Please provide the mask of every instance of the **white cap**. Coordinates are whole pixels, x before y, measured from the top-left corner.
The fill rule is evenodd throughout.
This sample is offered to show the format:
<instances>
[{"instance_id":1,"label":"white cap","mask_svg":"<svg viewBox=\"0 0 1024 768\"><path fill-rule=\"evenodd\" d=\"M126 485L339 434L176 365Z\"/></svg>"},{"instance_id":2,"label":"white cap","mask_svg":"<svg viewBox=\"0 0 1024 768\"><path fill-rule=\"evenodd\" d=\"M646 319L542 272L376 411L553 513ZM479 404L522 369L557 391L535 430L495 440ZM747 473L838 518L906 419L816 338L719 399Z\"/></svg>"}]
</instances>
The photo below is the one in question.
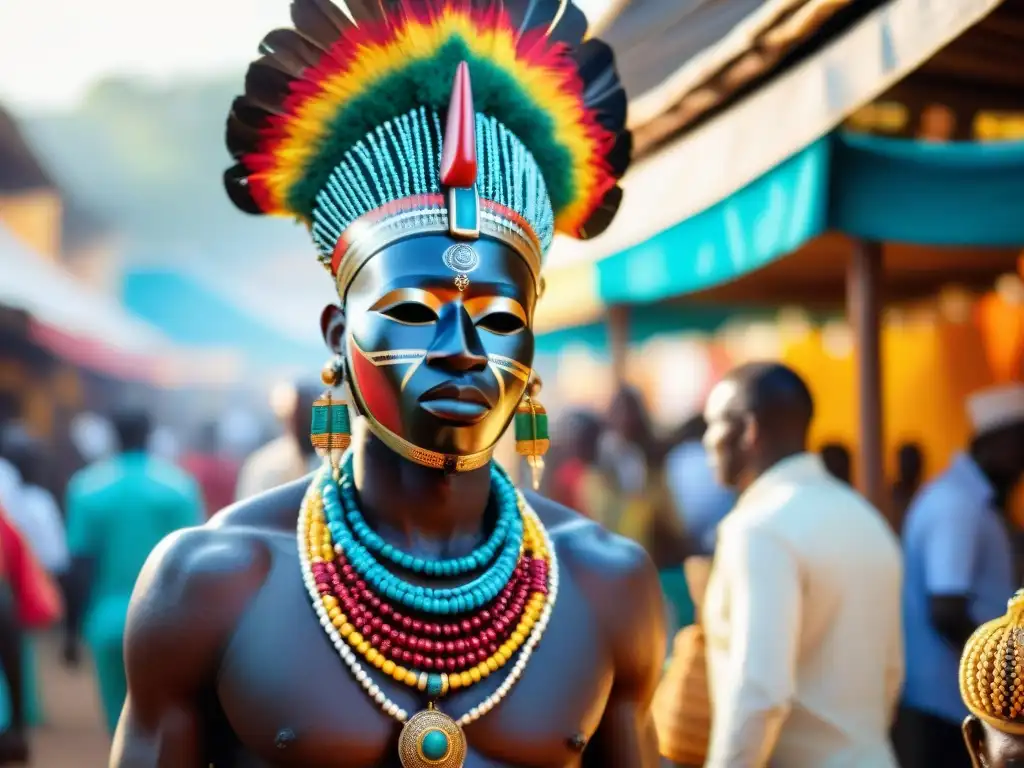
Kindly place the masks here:
<instances>
[{"instance_id":1,"label":"white cap","mask_svg":"<svg viewBox=\"0 0 1024 768\"><path fill-rule=\"evenodd\" d=\"M972 394L967 401L967 409L975 435L987 433L1017 423L1024 422L1024 383L1015 383L988 388Z\"/></svg>"}]
</instances>

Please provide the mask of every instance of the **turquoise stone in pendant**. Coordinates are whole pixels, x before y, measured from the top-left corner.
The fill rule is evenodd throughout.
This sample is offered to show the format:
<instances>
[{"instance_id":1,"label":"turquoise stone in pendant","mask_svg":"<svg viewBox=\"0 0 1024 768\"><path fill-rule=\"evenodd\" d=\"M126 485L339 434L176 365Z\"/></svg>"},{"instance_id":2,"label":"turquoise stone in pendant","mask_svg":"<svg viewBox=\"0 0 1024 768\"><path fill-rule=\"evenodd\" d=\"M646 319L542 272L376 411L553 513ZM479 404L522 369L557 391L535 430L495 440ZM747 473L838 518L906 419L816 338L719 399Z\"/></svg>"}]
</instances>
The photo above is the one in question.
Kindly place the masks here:
<instances>
[{"instance_id":1,"label":"turquoise stone in pendant","mask_svg":"<svg viewBox=\"0 0 1024 768\"><path fill-rule=\"evenodd\" d=\"M421 738L420 747L420 752L425 759L432 762L438 762L444 759L450 750L450 744L448 736L440 730L432 729L425 733Z\"/></svg>"}]
</instances>

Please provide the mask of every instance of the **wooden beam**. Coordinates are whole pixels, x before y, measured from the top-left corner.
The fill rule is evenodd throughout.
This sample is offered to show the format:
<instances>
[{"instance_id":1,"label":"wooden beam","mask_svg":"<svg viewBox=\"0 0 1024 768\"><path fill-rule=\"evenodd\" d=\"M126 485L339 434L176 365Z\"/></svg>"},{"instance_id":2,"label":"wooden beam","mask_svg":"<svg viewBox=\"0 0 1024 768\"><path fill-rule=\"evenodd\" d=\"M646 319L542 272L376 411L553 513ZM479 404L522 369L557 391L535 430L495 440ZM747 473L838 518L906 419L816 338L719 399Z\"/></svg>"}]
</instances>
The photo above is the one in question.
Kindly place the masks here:
<instances>
[{"instance_id":1,"label":"wooden beam","mask_svg":"<svg viewBox=\"0 0 1024 768\"><path fill-rule=\"evenodd\" d=\"M888 511L888 505L884 474L884 460L881 354L881 318L883 302L883 251L880 243L855 240L847 280L847 311L855 342L859 419L856 469L859 489L879 510Z\"/></svg>"},{"instance_id":2,"label":"wooden beam","mask_svg":"<svg viewBox=\"0 0 1024 768\"><path fill-rule=\"evenodd\" d=\"M625 305L609 306L607 323L611 356L612 372L616 385L621 385L627 382L627 364L629 341L629 307Z\"/></svg>"}]
</instances>

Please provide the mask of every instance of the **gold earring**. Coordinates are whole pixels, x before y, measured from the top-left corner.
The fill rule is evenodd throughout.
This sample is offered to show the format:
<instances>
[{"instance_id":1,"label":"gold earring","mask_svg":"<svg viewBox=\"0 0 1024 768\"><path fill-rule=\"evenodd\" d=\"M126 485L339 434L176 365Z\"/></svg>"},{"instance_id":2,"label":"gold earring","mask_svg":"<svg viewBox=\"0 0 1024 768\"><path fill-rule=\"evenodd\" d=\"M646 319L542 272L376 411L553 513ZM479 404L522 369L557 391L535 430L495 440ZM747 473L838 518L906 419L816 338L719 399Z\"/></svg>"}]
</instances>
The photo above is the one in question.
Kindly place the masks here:
<instances>
[{"instance_id":1,"label":"gold earring","mask_svg":"<svg viewBox=\"0 0 1024 768\"><path fill-rule=\"evenodd\" d=\"M531 469L533 490L539 489L544 468L544 457L550 446L547 412L537 399L542 387L541 379L535 373L531 377L522 400L518 406L515 418L515 428L516 450L518 454L526 457L527 462Z\"/></svg>"},{"instance_id":2,"label":"gold earring","mask_svg":"<svg viewBox=\"0 0 1024 768\"><path fill-rule=\"evenodd\" d=\"M334 392L344 384L344 362L340 355L327 363L321 371L321 379L329 388L314 402L311 423L311 441L318 454L330 462L333 474L337 480L342 456L351 443L351 428L348 404L342 392Z\"/></svg>"}]
</instances>

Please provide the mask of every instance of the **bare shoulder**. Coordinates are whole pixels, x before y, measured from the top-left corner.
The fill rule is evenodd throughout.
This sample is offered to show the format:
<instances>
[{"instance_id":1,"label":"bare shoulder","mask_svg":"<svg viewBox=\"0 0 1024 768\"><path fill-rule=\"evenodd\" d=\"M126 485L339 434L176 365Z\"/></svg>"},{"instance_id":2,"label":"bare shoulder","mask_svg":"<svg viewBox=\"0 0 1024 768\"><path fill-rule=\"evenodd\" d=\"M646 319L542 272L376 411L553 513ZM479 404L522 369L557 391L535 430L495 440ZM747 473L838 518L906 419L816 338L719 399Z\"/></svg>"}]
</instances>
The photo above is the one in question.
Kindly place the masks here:
<instances>
[{"instance_id":1,"label":"bare shoulder","mask_svg":"<svg viewBox=\"0 0 1024 768\"><path fill-rule=\"evenodd\" d=\"M166 675L181 675L185 668L194 672L212 672L218 663L220 653L245 610L268 576L272 560L271 539L276 536L293 535L293 527L306 481L299 481L229 507L203 526L180 530L163 540L150 555L138 579L131 602L126 629L126 664L129 670L144 668L159 659Z\"/></svg>"},{"instance_id":2,"label":"bare shoulder","mask_svg":"<svg viewBox=\"0 0 1024 768\"><path fill-rule=\"evenodd\" d=\"M559 555L562 565L591 578L599 578L603 588L629 591L635 587L652 582L657 583L657 574L652 561L645 549L631 540L611 532L588 518L551 500L528 492L527 499L546 527Z\"/></svg>"},{"instance_id":3,"label":"bare shoulder","mask_svg":"<svg viewBox=\"0 0 1024 768\"><path fill-rule=\"evenodd\" d=\"M613 533L581 515L548 499L527 493L528 500L548 530L558 555L561 568L569 573L575 585L583 594L600 620L606 639L613 652L619 680L628 682L651 694L657 681L666 645L665 608L658 574L648 553L635 542Z\"/></svg>"}]
</instances>

